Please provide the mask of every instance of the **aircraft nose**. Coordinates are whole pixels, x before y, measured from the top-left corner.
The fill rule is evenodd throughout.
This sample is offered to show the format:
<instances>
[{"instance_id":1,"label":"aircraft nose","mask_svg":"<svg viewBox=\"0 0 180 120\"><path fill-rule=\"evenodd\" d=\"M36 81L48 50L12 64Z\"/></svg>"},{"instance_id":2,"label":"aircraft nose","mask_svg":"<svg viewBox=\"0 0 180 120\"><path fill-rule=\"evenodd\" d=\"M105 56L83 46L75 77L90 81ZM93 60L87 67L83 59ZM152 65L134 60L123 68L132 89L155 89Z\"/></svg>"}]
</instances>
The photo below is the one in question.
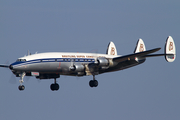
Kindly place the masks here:
<instances>
[{"instance_id":1,"label":"aircraft nose","mask_svg":"<svg viewBox=\"0 0 180 120\"><path fill-rule=\"evenodd\" d=\"M9 68L10 69L12 70L13 69L13 65L10 65Z\"/></svg>"}]
</instances>

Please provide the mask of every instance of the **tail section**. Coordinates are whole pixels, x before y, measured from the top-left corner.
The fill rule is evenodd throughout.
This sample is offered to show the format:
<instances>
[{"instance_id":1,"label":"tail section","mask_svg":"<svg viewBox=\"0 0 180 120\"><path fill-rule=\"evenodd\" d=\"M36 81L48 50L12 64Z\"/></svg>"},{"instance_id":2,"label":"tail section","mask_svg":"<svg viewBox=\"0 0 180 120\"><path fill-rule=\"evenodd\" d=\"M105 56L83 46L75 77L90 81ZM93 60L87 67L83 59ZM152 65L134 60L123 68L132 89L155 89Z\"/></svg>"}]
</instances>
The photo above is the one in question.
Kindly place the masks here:
<instances>
[{"instance_id":1,"label":"tail section","mask_svg":"<svg viewBox=\"0 0 180 120\"><path fill-rule=\"evenodd\" d=\"M111 55L117 55L117 51L114 43L112 42L110 42L107 48L106 54Z\"/></svg>"},{"instance_id":2,"label":"tail section","mask_svg":"<svg viewBox=\"0 0 180 120\"><path fill-rule=\"evenodd\" d=\"M173 62L175 60L176 56L176 49L174 41L172 37L170 36L169 36L166 41L165 47L164 54L148 54L141 57L142 58L150 57L165 56L166 61L169 62ZM134 52L135 53L146 51L146 49L144 43L142 39L139 39L137 43L137 45Z\"/></svg>"},{"instance_id":3,"label":"tail section","mask_svg":"<svg viewBox=\"0 0 180 120\"><path fill-rule=\"evenodd\" d=\"M146 51L146 48L144 43L142 39L139 39L136 46L134 53L136 53Z\"/></svg>"},{"instance_id":4,"label":"tail section","mask_svg":"<svg viewBox=\"0 0 180 120\"><path fill-rule=\"evenodd\" d=\"M167 62L173 62L175 60L176 56L176 50L174 41L172 37L170 36L169 36L166 41L165 48L165 58Z\"/></svg>"}]
</instances>

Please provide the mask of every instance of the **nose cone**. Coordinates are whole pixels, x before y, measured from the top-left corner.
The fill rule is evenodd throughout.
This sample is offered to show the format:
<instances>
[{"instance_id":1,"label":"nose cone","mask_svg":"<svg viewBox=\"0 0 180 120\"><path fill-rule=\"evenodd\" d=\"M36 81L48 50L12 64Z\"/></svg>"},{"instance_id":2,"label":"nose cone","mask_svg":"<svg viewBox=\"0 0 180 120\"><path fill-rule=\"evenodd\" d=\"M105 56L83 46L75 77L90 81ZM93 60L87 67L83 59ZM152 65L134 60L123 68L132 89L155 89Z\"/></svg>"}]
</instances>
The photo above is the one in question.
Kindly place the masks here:
<instances>
[{"instance_id":1,"label":"nose cone","mask_svg":"<svg viewBox=\"0 0 180 120\"><path fill-rule=\"evenodd\" d=\"M13 70L13 65L11 65L10 64L9 69Z\"/></svg>"}]
</instances>

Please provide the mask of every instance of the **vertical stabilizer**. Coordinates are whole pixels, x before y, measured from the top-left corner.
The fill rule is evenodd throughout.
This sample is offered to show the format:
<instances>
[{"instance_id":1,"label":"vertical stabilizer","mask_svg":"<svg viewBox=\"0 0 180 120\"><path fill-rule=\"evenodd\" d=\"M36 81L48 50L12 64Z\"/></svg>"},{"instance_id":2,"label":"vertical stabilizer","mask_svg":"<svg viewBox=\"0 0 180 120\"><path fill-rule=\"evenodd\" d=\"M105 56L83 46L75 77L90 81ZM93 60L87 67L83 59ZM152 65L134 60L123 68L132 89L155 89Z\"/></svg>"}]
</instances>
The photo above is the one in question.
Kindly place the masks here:
<instances>
[{"instance_id":1,"label":"vertical stabilizer","mask_svg":"<svg viewBox=\"0 0 180 120\"><path fill-rule=\"evenodd\" d=\"M176 56L176 50L174 41L172 37L170 36L169 36L166 41L165 48L165 58L167 62L173 62L175 60Z\"/></svg>"},{"instance_id":2,"label":"vertical stabilizer","mask_svg":"<svg viewBox=\"0 0 180 120\"><path fill-rule=\"evenodd\" d=\"M117 51L114 43L112 42L110 42L107 48L106 54L111 55L117 55Z\"/></svg>"},{"instance_id":3,"label":"vertical stabilizer","mask_svg":"<svg viewBox=\"0 0 180 120\"><path fill-rule=\"evenodd\" d=\"M146 51L145 45L142 39L139 39L137 42L137 43L134 53L136 53Z\"/></svg>"}]
</instances>

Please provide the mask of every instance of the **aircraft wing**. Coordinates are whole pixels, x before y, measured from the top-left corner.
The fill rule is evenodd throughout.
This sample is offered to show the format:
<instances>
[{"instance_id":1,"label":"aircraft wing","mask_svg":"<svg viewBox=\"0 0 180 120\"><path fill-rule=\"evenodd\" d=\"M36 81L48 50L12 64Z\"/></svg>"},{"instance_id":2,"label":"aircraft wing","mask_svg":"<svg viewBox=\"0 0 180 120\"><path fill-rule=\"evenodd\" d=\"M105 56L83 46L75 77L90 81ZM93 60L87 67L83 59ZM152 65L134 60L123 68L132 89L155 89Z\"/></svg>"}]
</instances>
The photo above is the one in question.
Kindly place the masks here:
<instances>
[{"instance_id":1,"label":"aircraft wing","mask_svg":"<svg viewBox=\"0 0 180 120\"><path fill-rule=\"evenodd\" d=\"M125 55L126 56L116 57L116 58L113 58L113 60L114 62L122 62L127 60L135 59L135 57L148 57L147 55L155 52L160 50L161 48L155 48L155 49L152 49L147 51L139 52L138 53L130 54L130 55ZM150 57L150 56L149 57Z\"/></svg>"}]
</instances>

